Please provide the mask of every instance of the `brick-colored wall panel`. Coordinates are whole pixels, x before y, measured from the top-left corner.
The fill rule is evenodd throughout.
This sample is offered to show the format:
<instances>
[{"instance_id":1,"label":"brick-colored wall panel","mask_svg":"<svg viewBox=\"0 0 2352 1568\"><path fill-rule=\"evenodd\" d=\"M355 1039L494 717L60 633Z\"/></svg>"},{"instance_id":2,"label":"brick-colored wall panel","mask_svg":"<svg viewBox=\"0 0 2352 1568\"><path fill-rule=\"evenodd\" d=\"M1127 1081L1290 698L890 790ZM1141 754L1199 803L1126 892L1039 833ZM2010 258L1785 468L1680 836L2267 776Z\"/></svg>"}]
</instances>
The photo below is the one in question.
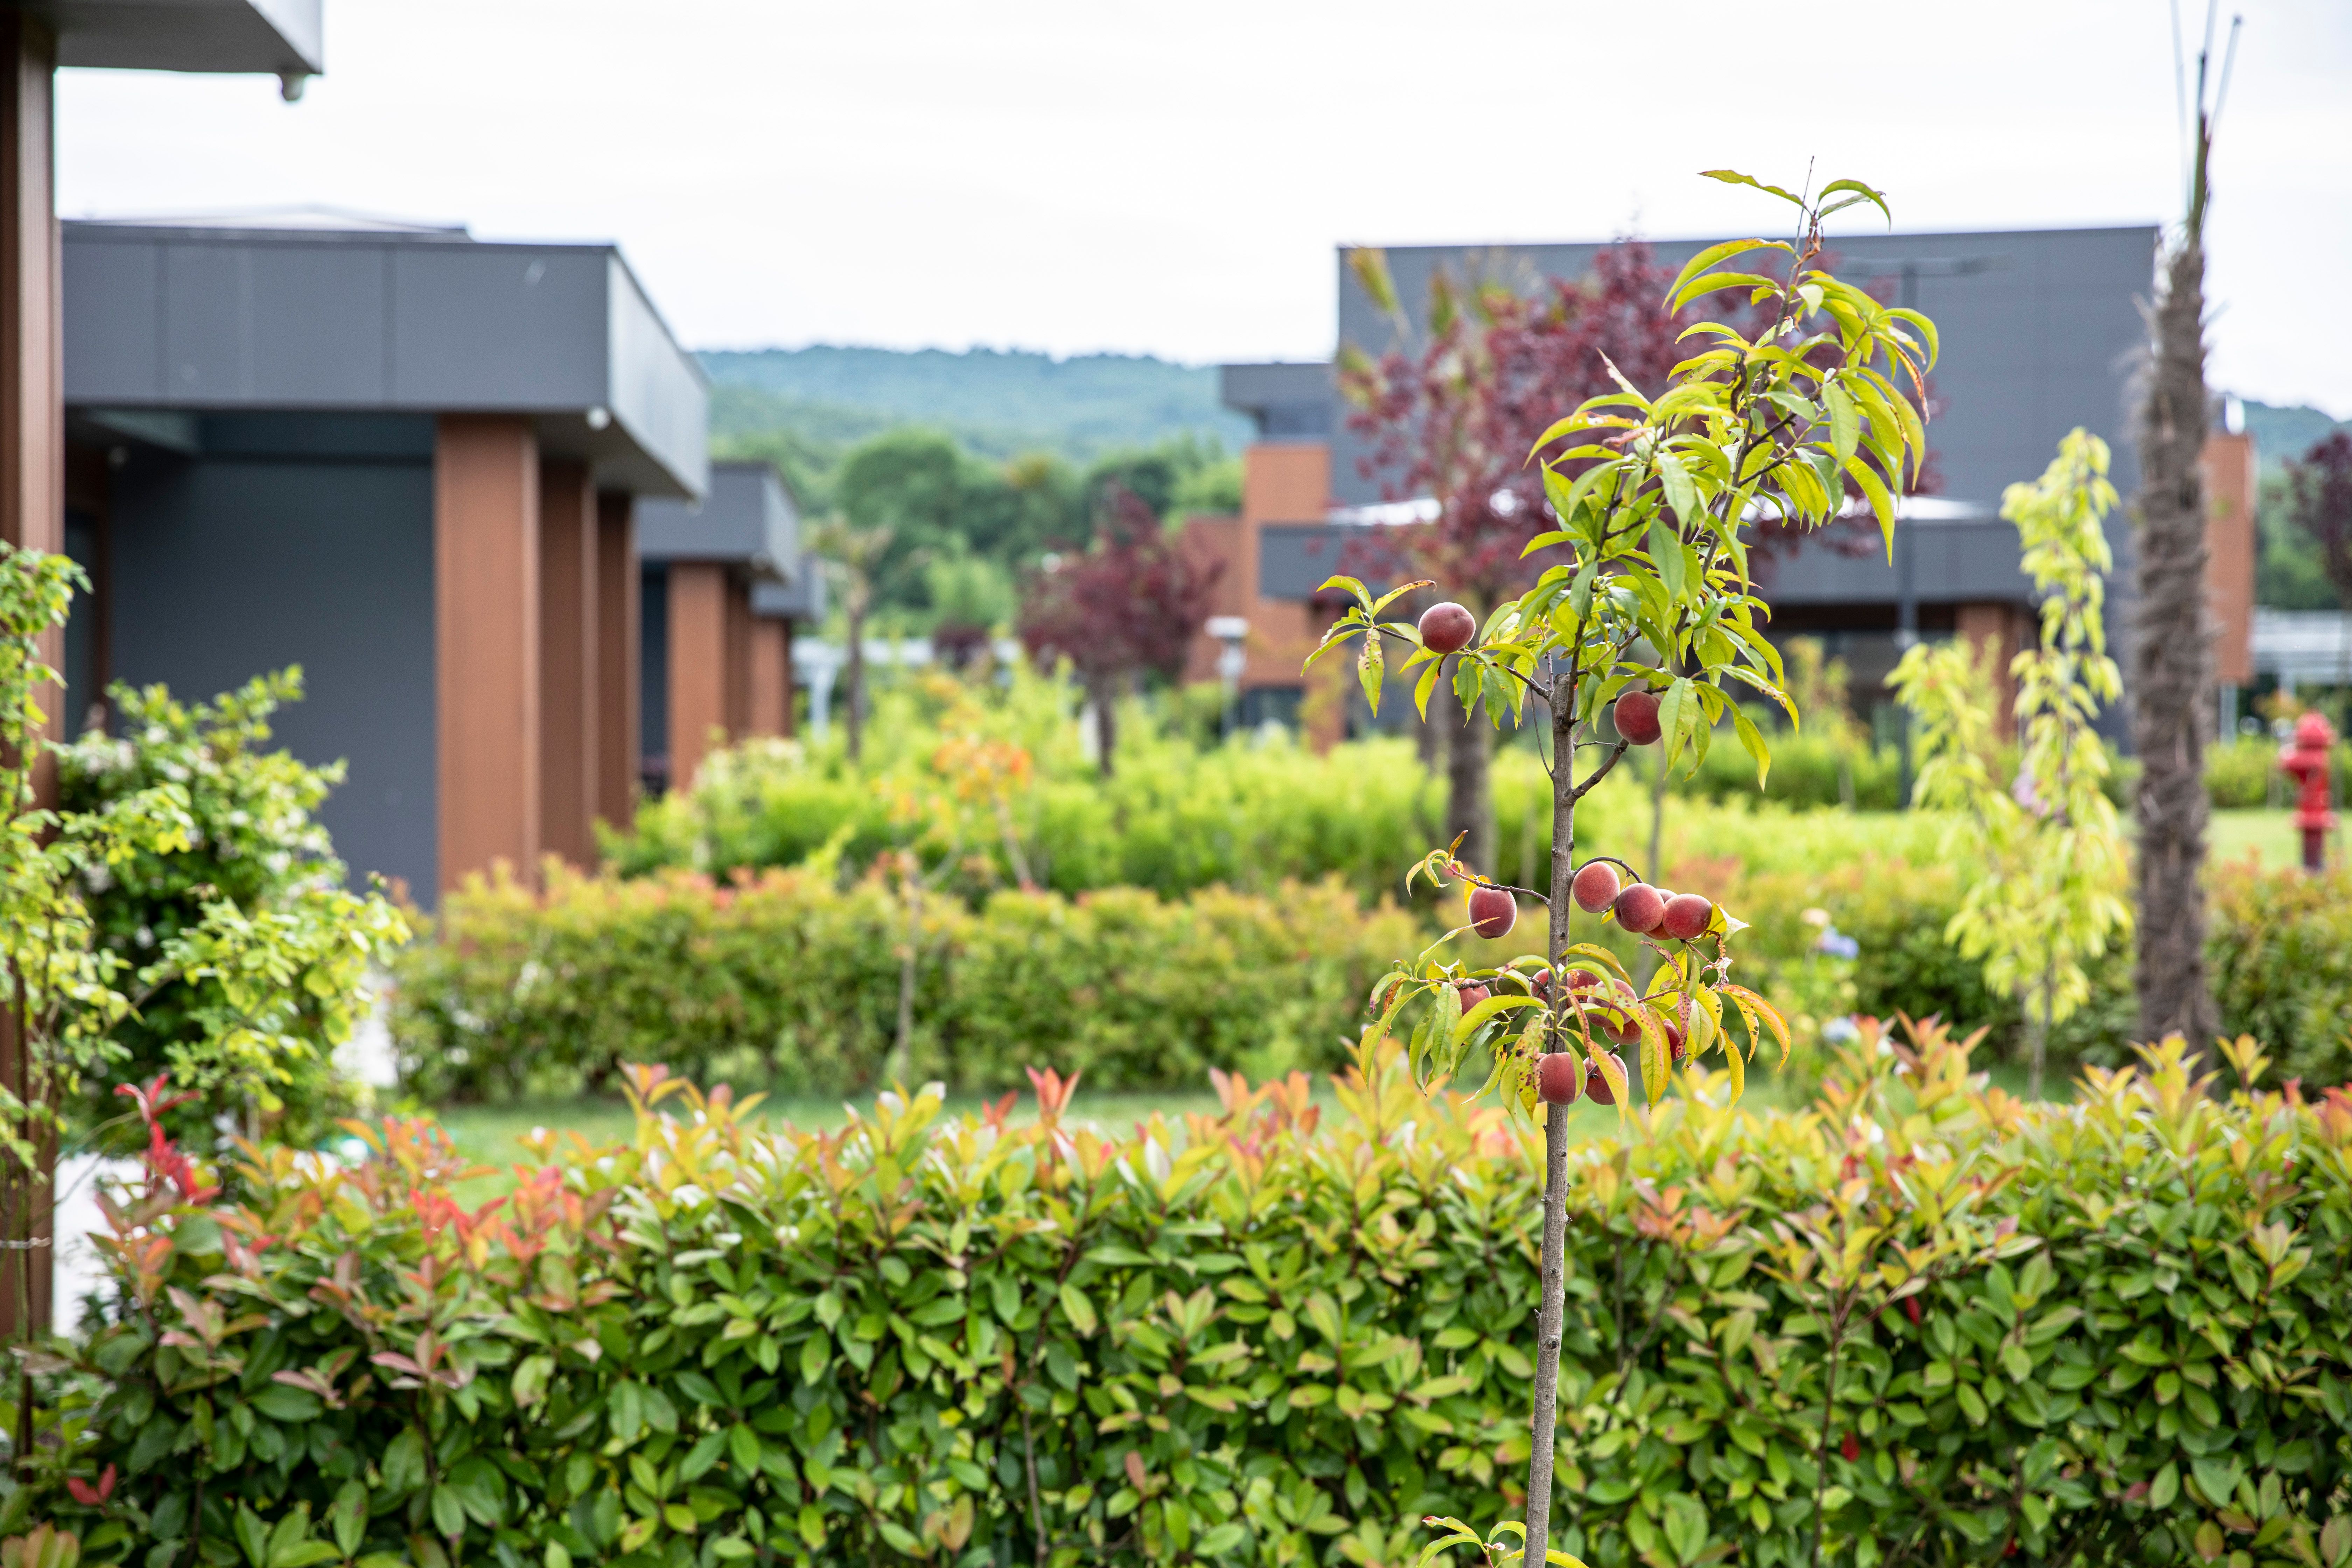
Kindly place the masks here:
<instances>
[{"instance_id":1,"label":"brick-colored wall panel","mask_svg":"<svg viewBox=\"0 0 2352 1568\"><path fill-rule=\"evenodd\" d=\"M435 548L440 882L444 889L502 859L526 878L534 876L541 848L539 465L534 434L524 417L497 416L444 416L436 442Z\"/></svg>"},{"instance_id":2,"label":"brick-colored wall panel","mask_svg":"<svg viewBox=\"0 0 2352 1568\"><path fill-rule=\"evenodd\" d=\"M713 731L728 729L729 582L726 567L716 563L676 562L668 568L668 705L671 789L689 789L702 759L709 748Z\"/></svg>"},{"instance_id":3,"label":"brick-colored wall panel","mask_svg":"<svg viewBox=\"0 0 2352 1568\"><path fill-rule=\"evenodd\" d=\"M610 490L597 496L597 559L595 789L592 815L612 826L625 827L632 822L638 779L639 711L640 569L635 542L633 496Z\"/></svg>"},{"instance_id":4,"label":"brick-colored wall panel","mask_svg":"<svg viewBox=\"0 0 2352 1568\"><path fill-rule=\"evenodd\" d=\"M546 459L541 465L541 834L543 848L583 868L593 868L596 858L593 827L597 773L599 648L597 637L599 549L596 498L585 463L573 459Z\"/></svg>"}]
</instances>

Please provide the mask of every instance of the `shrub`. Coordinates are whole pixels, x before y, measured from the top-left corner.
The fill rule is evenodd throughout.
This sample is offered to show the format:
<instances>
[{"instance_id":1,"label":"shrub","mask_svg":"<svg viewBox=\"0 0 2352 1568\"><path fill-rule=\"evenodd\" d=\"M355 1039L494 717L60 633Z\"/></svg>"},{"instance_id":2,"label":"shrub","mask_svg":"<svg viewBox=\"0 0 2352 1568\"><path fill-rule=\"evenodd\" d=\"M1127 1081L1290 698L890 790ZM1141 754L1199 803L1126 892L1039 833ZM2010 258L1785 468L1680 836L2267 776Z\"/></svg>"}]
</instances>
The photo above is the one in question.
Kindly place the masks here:
<instances>
[{"instance_id":1,"label":"shrub","mask_svg":"<svg viewBox=\"0 0 2352 1568\"><path fill-rule=\"evenodd\" d=\"M1964 957L1945 937L1950 920L1958 911L1968 868L1874 857L1842 865L1749 872L1742 863L1692 858L1671 868L1671 885L1707 893L1749 913L1754 928L1740 938L1740 972L1751 984L1771 998L1807 988L1798 978L1822 933L1804 915L1818 909L1858 950L1851 967L1853 1011L1874 1016L1938 1017L1963 1030L1986 1029L1988 1057L2010 1057L2025 1037L2026 1019L2020 1003L1984 985L1981 964ZM2053 1060L2113 1066L2128 1059L2128 1042L2137 1022L2128 945L2091 963L2092 998L2052 1032L2049 1048Z\"/></svg>"},{"instance_id":2,"label":"shrub","mask_svg":"<svg viewBox=\"0 0 2352 1568\"><path fill-rule=\"evenodd\" d=\"M2232 1034L2261 1030L2279 1043L2283 1070L2315 1083L2340 1083L2352 1072L2352 870L2340 864L2317 877L2296 869L2267 869L2252 859L2216 867L2211 874L2214 900L2208 947L2209 963L2225 1030Z\"/></svg>"},{"instance_id":3,"label":"shrub","mask_svg":"<svg viewBox=\"0 0 2352 1568\"><path fill-rule=\"evenodd\" d=\"M1083 758L1061 689L1023 669L997 694L938 676L881 693L866 768L852 765L835 742L752 740L705 760L694 787L646 805L632 833L604 837L606 863L625 877L684 867L723 878L739 869L797 865L827 851L862 866L893 847L892 784L941 788L941 744L951 734L976 732L1020 745L1034 763L1034 777L1012 804L1012 817L1036 881L1066 894L1125 884L1175 897L1213 884L1255 889L1340 875L1368 901L1402 892L1400 871L1442 838L1444 781L1418 765L1410 742L1388 737L1352 742L1320 754L1281 735L1201 747L1182 713L1133 702L1119 719L1121 767L1108 781ZM1550 825L1549 779L1528 744L1500 747L1493 765L1498 878L1528 887L1547 883ZM1775 736L1769 801L1784 808L1839 805L1839 752L1828 738L1792 733ZM1754 761L1726 733L1692 780L1674 780L1670 816L1694 803L1754 798ZM1648 785L1629 764L1585 804L1601 820L1578 830L1586 837L1614 822L1632 834L1645 832ZM1860 805L1875 809L1897 805L1897 753L1864 748L1851 760ZM999 845L979 846L960 889L975 900L1019 878ZM1828 815L1823 821L1850 837L1877 830Z\"/></svg>"},{"instance_id":4,"label":"shrub","mask_svg":"<svg viewBox=\"0 0 2352 1568\"><path fill-rule=\"evenodd\" d=\"M722 887L686 871L621 881L552 869L543 896L502 879L471 884L447 900L437 939L413 944L395 959L394 1034L411 1089L436 1101L605 1085L623 1060L655 1061L705 1083L726 1078L826 1092L875 1084L895 1040L904 912L885 884L870 879L843 888L820 867L764 872ZM1129 888L1067 897L1000 890L974 910L954 900L927 900L913 1001L910 1072L971 1089L1003 1087L1034 1060L1085 1072L1099 1088L1192 1084L1209 1067L1259 1075L1336 1064L1372 977L1415 943L1415 918L1383 903L1368 910L1335 882L1260 895L1211 888L1171 901ZM1858 945L1844 1004L1867 1016L1938 1016L1963 1029L1987 1028L1986 1055L2008 1057L2024 1036L2024 1016L1945 940L1968 868L1882 856L1838 863L1829 815L1675 806L1675 849L1723 842L1748 855L1687 853L1666 861L1667 886L1707 894L1753 916L1738 942L1736 978L1806 1013L1826 1000L1805 911L1817 909ZM2272 1041L2290 1069L2315 1083L2352 1076L2351 872L2317 879L2240 866L2217 870L2210 953L2226 1029ZM2137 1022L2128 947L2093 964L2091 1000L2052 1035L2053 1060L2113 1067L2126 1063ZM1484 965L1535 950L1540 926L1526 919L1508 939L1464 948ZM1601 935L1630 964L1637 949L1611 925ZM1936 823L1899 819L1919 844L1934 842Z\"/></svg>"},{"instance_id":5,"label":"shrub","mask_svg":"<svg viewBox=\"0 0 2352 1568\"><path fill-rule=\"evenodd\" d=\"M394 1032L411 1088L439 1100L603 1083L622 1060L655 1061L707 1082L726 1073L819 1090L872 1085L895 1043L906 914L885 883L870 878L845 889L818 870L772 870L722 888L685 871L630 881L585 878L551 865L543 896L504 878L473 881L446 900L437 941L418 944L398 960ZM1012 1084L1026 1063L1049 1062L1108 1089L1192 1084L1208 1067L1265 1072L1337 1065L1360 1022L1363 998L1393 950L1412 943L1416 922L1385 905L1367 911L1337 881L1255 895L1212 888L1174 902L1129 888L1077 896L1000 890L975 910L950 900L926 900L915 977L910 1070L974 1089Z\"/></svg>"},{"instance_id":6,"label":"shrub","mask_svg":"<svg viewBox=\"0 0 2352 1568\"><path fill-rule=\"evenodd\" d=\"M2277 777L2277 745L2266 737L2238 736L2206 749L2205 775L2210 804L2217 808L2257 808L2269 805Z\"/></svg>"},{"instance_id":7,"label":"shrub","mask_svg":"<svg viewBox=\"0 0 2352 1568\"><path fill-rule=\"evenodd\" d=\"M1535 1149L1499 1112L1422 1100L1396 1069L1360 1061L1321 1125L1301 1079L1259 1090L1227 1081L1225 1113L1108 1139L1070 1118L1065 1085L1041 1079L1035 1123L942 1119L937 1097L886 1098L838 1134L758 1133L722 1094L704 1101L645 1070L632 1147L540 1152L503 1211L460 1208L448 1187L467 1173L430 1126L384 1122L370 1162L349 1172L280 1150L254 1154L242 1207L208 1200L160 1162L113 1243L122 1303L49 1391L55 1414L0 1531L45 1518L80 1532L91 1562L232 1561L283 1531L284 1560L677 1564L763 1561L1399 1563L1418 1555L1429 1513L1485 1521L1517 1505L1538 1258ZM1562 1546L1594 1564L2210 1562L2252 1540L2340 1547L2347 1426L2347 1300L2336 1270L2311 1266L2352 1234L2352 1109L2340 1096L2203 1095L2170 1047L2136 1073L2093 1074L2074 1105L2028 1108L1966 1076L1966 1049L1932 1029L1906 1045L1864 1037L1811 1114L1758 1116L1685 1099L1572 1153L1559 1460Z\"/></svg>"},{"instance_id":8,"label":"shrub","mask_svg":"<svg viewBox=\"0 0 2352 1568\"><path fill-rule=\"evenodd\" d=\"M98 816L167 781L185 795L187 847L163 852L146 847L85 878L82 894L100 948L117 959L137 1009L111 1026L112 1051L82 1075L73 1114L82 1131L118 1153L135 1148L142 1136L115 1090L167 1071L197 1093L170 1121L176 1134L227 1149L215 1126L268 1131L282 1141L310 1143L355 1109L354 1089L332 1058L368 1005L366 968L408 935L404 921L382 896L352 894L327 832L310 816L341 778L341 764L315 768L268 744L271 714L303 693L299 668L257 678L205 703L182 704L163 686L111 688L120 737L93 731L60 751L59 795L64 811Z\"/></svg>"},{"instance_id":9,"label":"shrub","mask_svg":"<svg viewBox=\"0 0 2352 1568\"><path fill-rule=\"evenodd\" d=\"M2240 735L2207 749L2205 776L2211 803L2216 808L2254 808L2293 805L2294 785L2278 772L2279 742L2266 735ZM2352 742L2340 742L2335 749L2334 764L2337 779L2352 778Z\"/></svg>"},{"instance_id":10,"label":"shrub","mask_svg":"<svg viewBox=\"0 0 2352 1568\"><path fill-rule=\"evenodd\" d=\"M1902 808L1900 750L1864 745L1843 750L1831 738L1784 730L1770 736L1772 767L1761 793L1765 798L1790 806L1829 808L1846 805L1848 789L1856 810L1889 811ZM1673 779L1670 785L1676 793L1716 800L1753 798L1759 794L1754 760L1725 728L1692 777Z\"/></svg>"},{"instance_id":11,"label":"shrub","mask_svg":"<svg viewBox=\"0 0 2352 1568\"><path fill-rule=\"evenodd\" d=\"M1106 782L1087 772L1062 774L1041 763L1035 781L1011 807L1025 857L1038 883L1066 895L1125 884L1176 897L1213 883L1261 889L1340 874L1367 900L1399 886L1393 868L1415 858L1437 830L1439 786L1414 764L1404 742L1371 742L1397 763L1367 786L1347 779L1348 754L1323 758L1284 739L1202 752L1153 734L1130 717L1118 774ZM609 864L625 876L683 866L722 878L738 869L798 865L827 848L861 866L893 846L889 782L911 777L932 786L929 756L862 773L832 750L772 741L751 742L705 763L696 789L644 807L634 836L606 839ZM958 885L974 900L1018 879L999 846L975 846L975 867Z\"/></svg>"}]
</instances>

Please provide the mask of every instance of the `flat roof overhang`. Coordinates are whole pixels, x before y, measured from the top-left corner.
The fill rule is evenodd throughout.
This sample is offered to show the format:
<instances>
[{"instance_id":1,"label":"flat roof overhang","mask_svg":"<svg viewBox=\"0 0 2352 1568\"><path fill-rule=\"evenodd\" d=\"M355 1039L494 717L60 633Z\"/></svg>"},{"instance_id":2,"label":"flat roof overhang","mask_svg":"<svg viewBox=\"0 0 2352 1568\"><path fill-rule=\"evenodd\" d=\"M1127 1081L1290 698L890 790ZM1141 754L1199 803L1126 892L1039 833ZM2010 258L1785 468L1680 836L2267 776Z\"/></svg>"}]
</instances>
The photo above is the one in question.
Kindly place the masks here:
<instances>
[{"instance_id":1,"label":"flat roof overhang","mask_svg":"<svg viewBox=\"0 0 2352 1568\"><path fill-rule=\"evenodd\" d=\"M1916 601L1925 604L2036 603L2033 584L2022 570L2015 527L1969 506L1906 497L1906 509L1928 515L1906 516L1898 525L1898 542L1908 551ZM1262 524L1259 540L1259 580L1263 596L1280 601L1344 603L1342 595L1320 594L1319 585L1335 573L1358 576L1377 587L1402 577L1406 563L1383 525L1325 521ZM1883 551L1848 554L1810 539L1796 553L1774 563L1766 594L1776 606L1894 604L1901 599L1902 574Z\"/></svg>"},{"instance_id":2,"label":"flat roof overhang","mask_svg":"<svg viewBox=\"0 0 2352 1568\"><path fill-rule=\"evenodd\" d=\"M802 556L794 578L790 584L761 582L752 584L751 609L755 616L810 624L822 623L827 613L826 583L821 562L812 552Z\"/></svg>"},{"instance_id":3,"label":"flat roof overhang","mask_svg":"<svg viewBox=\"0 0 2352 1568\"><path fill-rule=\"evenodd\" d=\"M612 246L483 243L457 230L395 227L264 227L83 220L63 225L65 400L70 408L121 414L372 412L518 414L532 419L544 452L589 461L597 485L655 497L697 499L708 489L708 384Z\"/></svg>"},{"instance_id":4,"label":"flat roof overhang","mask_svg":"<svg viewBox=\"0 0 2352 1568\"><path fill-rule=\"evenodd\" d=\"M58 29L59 65L69 68L119 68L215 73L268 73L293 79L323 71L322 0L37 0L26 7L47 19Z\"/></svg>"},{"instance_id":5,"label":"flat roof overhang","mask_svg":"<svg viewBox=\"0 0 2352 1568\"><path fill-rule=\"evenodd\" d=\"M758 583L790 586L801 571L797 509L773 465L763 462L728 461L711 464L709 491L698 500L661 500L640 502L635 518L639 557L645 563L694 562L715 563L741 568Z\"/></svg>"}]
</instances>

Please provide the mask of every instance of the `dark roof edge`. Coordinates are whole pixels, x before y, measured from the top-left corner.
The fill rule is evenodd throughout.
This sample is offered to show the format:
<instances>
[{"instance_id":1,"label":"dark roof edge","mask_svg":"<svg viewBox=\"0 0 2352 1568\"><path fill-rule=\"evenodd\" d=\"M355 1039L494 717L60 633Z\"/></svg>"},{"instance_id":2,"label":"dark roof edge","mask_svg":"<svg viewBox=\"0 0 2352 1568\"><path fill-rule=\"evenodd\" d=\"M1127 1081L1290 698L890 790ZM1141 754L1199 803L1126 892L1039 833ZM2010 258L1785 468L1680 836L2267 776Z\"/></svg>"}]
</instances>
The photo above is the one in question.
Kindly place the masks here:
<instances>
[{"instance_id":1,"label":"dark roof edge","mask_svg":"<svg viewBox=\"0 0 2352 1568\"><path fill-rule=\"evenodd\" d=\"M1377 249L1389 252L1517 249L1592 246L1603 247L1629 240L1655 245L1699 245L1715 243L1730 236L1719 233L1668 234L1633 233L1604 237L1528 238L1444 241L1337 243L1334 248L1342 253L1357 249ZM2170 225L2153 219L2145 222L2023 227L1895 229L1874 234L1824 235L1824 243L1833 247L1842 240L1918 240L1944 238L2044 237L2067 235L2159 234Z\"/></svg>"}]
</instances>

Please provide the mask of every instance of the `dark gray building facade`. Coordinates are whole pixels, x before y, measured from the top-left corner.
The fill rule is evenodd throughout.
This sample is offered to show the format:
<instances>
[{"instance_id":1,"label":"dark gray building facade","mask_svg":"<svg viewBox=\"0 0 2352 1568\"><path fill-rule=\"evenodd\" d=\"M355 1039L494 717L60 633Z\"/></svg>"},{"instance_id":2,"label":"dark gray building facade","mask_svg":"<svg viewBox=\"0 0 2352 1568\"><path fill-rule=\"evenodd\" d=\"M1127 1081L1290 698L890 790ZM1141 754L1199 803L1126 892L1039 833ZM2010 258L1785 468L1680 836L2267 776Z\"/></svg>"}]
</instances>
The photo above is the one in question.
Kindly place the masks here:
<instances>
[{"instance_id":1,"label":"dark gray building facade","mask_svg":"<svg viewBox=\"0 0 2352 1568\"><path fill-rule=\"evenodd\" d=\"M164 683L184 699L203 699L271 668L302 666L308 700L282 712L278 736L307 762L346 761L349 777L320 814L353 871L399 877L421 900L496 858L531 869L541 853L588 854L592 817L625 820L627 802L599 783L595 730L628 725L635 693L598 674L597 637L633 638L634 618L597 613L593 586L598 550L624 552L635 590L632 510L639 498L694 500L708 487L706 385L613 247L485 244L455 230L382 226L279 227L70 222L63 237L68 544L94 577L68 638L68 704L75 721L97 714L107 682Z\"/></svg>"},{"instance_id":2,"label":"dark gray building facade","mask_svg":"<svg viewBox=\"0 0 2352 1568\"><path fill-rule=\"evenodd\" d=\"M2131 380L2145 337L2138 306L2150 291L2158 233L2153 225L2102 228L1837 236L1832 243L1839 275L1926 312L1940 329L1943 355L1930 381L1932 492L1909 503L1895 556L1843 553L1811 542L1773 567L1769 585L1780 633L1818 635L1853 667L1858 696L1876 687L1895 661L1906 620L1921 634L2021 630L2032 585L2020 571L2014 530L1997 516L2005 486L2039 476L2065 434L2080 426L2106 439L2114 452L2114 482L2127 496L2137 480L2128 420ZM1306 598L1330 571L1363 510L1402 500L1395 476L1369 469L1370 448L1349 426L1325 363L1225 366L1223 400L1252 417L1265 443L1328 442L1333 516L1271 521L1259 530L1261 592L1270 598ZM1394 247L1384 253L1413 334L1424 329L1431 279L1441 268L1457 282L1496 281L1530 294L1552 279L1587 274L1601 244ZM1342 250L1338 258L1338 341L1376 356L1408 340L1362 290ZM2127 624L2132 539L2120 509L2106 524L2116 560L2108 625L2119 642ZM1675 268L1714 240L1652 241L1657 259Z\"/></svg>"}]
</instances>

